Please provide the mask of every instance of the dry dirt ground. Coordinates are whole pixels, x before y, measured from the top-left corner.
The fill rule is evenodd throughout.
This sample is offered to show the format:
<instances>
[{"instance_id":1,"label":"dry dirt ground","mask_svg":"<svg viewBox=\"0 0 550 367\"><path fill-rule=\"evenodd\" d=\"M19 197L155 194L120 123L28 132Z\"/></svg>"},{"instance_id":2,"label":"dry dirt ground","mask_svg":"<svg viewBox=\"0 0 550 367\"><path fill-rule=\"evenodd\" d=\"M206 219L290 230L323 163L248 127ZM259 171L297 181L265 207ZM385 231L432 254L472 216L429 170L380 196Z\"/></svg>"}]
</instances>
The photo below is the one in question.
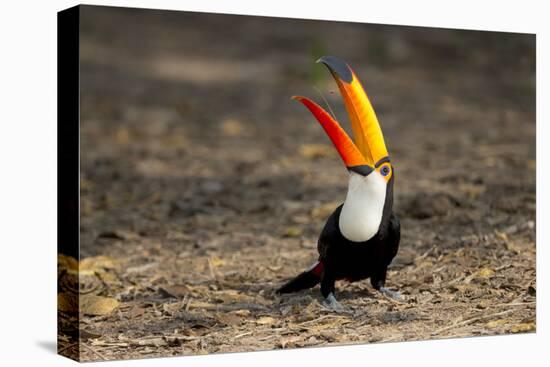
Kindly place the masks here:
<instances>
[{"instance_id":1,"label":"dry dirt ground","mask_svg":"<svg viewBox=\"0 0 550 367\"><path fill-rule=\"evenodd\" d=\"M535 331L535 104L534 37L523 35L204 15L84 7L81 30L81 263L60 256L60 349L67 355L80 350L81 360L120 359L302 347L504 334ZM296 93L320 99L313 85L323 90L343 125L348 125L337 89L325 70L312 64L321 54L333 54L348 60L360 76L379 116L396 172L396 210L402 221L401 248L389 271L388 286L401 292L407 300L399 304L373 291L368 282L337 283L337 296L349 312L338 314L324 309L318 289L278 297L273 290L316 260L316 239L329 213L344 199L347 185L346 171L321 128L303 107L289 98ZM76 286L67 274L80 266L80 345L64 321L76 317L68 295Z\"/></svg>"}]
</instances>

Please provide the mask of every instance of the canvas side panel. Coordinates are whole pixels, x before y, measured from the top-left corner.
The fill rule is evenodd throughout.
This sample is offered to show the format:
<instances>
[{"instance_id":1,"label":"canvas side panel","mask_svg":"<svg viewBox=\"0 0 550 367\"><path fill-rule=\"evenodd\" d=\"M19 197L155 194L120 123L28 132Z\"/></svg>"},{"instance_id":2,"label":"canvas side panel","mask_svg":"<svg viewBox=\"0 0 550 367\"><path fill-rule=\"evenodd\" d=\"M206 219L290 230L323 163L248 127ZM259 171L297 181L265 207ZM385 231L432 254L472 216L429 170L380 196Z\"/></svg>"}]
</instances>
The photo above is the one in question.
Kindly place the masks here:
<instances>
[{"instance_id":1,"label":"canvas side panel","mask_svg":"<svg viewBox=\"0 0 550 367\"><path fill-rule=\"evenodd\" d=\"M57 235L58 245L58 285L57 289L58 303L58 353L74 360L79 360L79 321L78 317L79 301L78 293L79 225L79 39L80 7L73 7L58 13L58 81L57 111L58 164L57 185L58 193Z\"/></svg>"}]
</instances>

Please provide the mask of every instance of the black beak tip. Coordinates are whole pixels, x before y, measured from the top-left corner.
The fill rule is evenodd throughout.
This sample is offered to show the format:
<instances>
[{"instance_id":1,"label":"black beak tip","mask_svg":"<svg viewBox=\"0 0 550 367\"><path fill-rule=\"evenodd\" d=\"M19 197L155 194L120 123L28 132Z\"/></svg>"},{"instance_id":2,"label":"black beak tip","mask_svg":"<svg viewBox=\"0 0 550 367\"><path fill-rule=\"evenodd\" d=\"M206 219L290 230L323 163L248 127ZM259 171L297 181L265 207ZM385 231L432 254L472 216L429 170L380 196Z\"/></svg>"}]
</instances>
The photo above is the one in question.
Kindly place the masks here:
<instances>
[{"instance_id":1,"label":"black beak tip","mask_svg":"<svg viewBox=\"0 0 550 367\"><path fill-rule=\"evenodd\" d=\"M374 169L368 165L358 165L360 166L356 166L348 167L348 170L359 174L363 176L368 176Z\"/></svg>"},{"instance_id":2,"label":"black beak tip","mask_svg":"<svg viewBox=\"0 0 550 367\"><path fill-rule=\"evenodd\" d=\"M334 73L343 81L347 83L351 83L353 79L353 74L348 64L344 61L334 56L323 56L317 60L317 63L323 63L328 67L330 71Z\"/></svg>"}]
</instances>

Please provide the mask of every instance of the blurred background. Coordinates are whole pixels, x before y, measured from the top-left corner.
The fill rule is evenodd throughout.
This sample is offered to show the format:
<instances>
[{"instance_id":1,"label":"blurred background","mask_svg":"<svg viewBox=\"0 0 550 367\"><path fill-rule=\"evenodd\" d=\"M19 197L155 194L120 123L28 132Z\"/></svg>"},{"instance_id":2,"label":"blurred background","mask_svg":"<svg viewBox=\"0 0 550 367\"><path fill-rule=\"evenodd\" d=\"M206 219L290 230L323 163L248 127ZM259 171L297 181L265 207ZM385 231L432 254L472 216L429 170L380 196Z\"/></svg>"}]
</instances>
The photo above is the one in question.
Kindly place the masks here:
<instances>
[{"instance_id":1,"label":"blurred background","mask_svg":"<svg viewBox=\"0 0 550 367\"><path fill-rule=\"evenodd\" d=\"M114 266L118 272L96 293L116 299L120 312L115 316L86 319L88 331L101 331L103 341L123 335L136 338L188 332L177 344L136 346L131 354L126 347L108 349L113 357L266 349L340 342L424 339L429 337L493 334L534 330L535 250L535 35L304 20L83 6L81 12L81 257L114 259L112 265L97 265L107 274ZM282 301L270 293L278 284L315 261L317 237L329 213L344 200L348 175L324 132L305 108L289 98L298 93L323 103L317 88L324 94L342 125L350 130L338 90L328 72L314 62L322 55L334 55L347 61L359 76L378 115L395 169L395 208L402 221L402 245L387 281L414 301L415 307L380 305L374 295L361 300L368 284L349 285L342 301L358 309L352 324L345 322L329 328L324 337L317 331L280 335L270 330L233 338L256 328L258 320L287 330L304 312L285 308L290 304L320 312L317 290ZM505 321L488 326L491 318L434 333L449 320L511 302L526 304L513 309ZM184 314L160 309L176 299L198 299L204 307L189 306ZM234 320L216 320L218 310L236 312ZM360 323L362 310L369 311L370 324ZM203 323L190 322L189 311Z\"/></svg>"}]
</instances>

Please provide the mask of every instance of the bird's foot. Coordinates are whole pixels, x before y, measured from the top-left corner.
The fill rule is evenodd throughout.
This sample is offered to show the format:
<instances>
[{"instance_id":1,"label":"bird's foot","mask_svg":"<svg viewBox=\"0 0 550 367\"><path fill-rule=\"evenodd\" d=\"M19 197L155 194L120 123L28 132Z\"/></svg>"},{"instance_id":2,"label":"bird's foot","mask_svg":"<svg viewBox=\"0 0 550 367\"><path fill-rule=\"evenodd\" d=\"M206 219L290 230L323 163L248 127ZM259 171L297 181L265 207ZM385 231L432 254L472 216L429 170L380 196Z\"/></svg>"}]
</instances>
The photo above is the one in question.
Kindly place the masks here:
<instances>
[{"instance_id":1,"label":"bird's foot","mask_svg":"<svg viewBox=\"0 0 550 367\"><path fill-rule=\"evenodd\" d=\"M385 296L392 299L396 301L402 302L405 301L404 297L398 292L397 291L393 291L389 289L384 287L380 287L379 291Z\"/></svg>"},{"instance_id":2,"label":"bird's foot","mask_svg":"<svg viewBox=\"0 0 550 367\"><path fill-rule=\"evenodd\" d=\"M326 298L324 302L323 303L324 306L331 310L335 312L340 313L345 311L344 307L338 302L332 292Z\"/></svg>"}]
</instances>

